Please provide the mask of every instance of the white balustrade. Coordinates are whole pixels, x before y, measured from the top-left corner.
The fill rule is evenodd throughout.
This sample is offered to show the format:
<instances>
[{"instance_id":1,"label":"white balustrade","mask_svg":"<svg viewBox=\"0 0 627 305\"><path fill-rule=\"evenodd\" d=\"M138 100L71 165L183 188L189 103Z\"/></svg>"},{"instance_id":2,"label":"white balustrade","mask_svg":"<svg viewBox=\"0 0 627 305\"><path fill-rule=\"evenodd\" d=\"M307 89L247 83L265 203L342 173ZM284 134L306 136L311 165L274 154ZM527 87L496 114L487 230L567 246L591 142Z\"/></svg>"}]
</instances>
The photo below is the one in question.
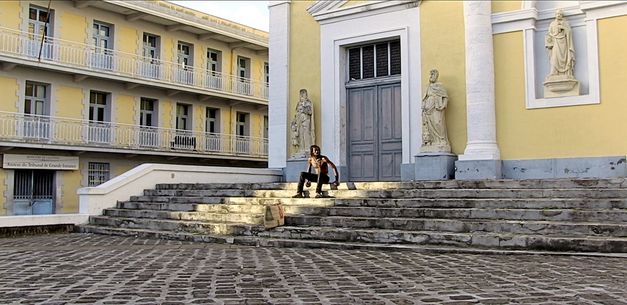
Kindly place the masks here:
<instances>
[{"instance_id":1,"label":"white balustrade","mask_svg":"<svg viewBox=\"0 0 627 305\"><path fill-rule=\"evenodd\" d=\"M266 138L215 133L210 133L154 127L84 120L7 112L0 112L0 141L5 142L35 143L51 145L68 145L85 147L136 150L145 150L159 152L181 152L205 155L225 155L267 158L268 143Z\"/></svg>"},{"instance_id":2,"label":"white balustrade","mask_svg":"<svg viewBox=\"0 0 627 305\"><path fill-rule=\"evenodd\" d=\"M191 66L184 67L176 63L153 59L109 49L104 49L88 45L50 37L45 37L42 44L41 37L33 37L27 33L0 27L0 55L36 61L40 59L44 62L90 71L97 70L104 75L123 76L152 81L160 81L166 84L175 84L192 88L210 90L265 99L268 100L268 83L254 81L248 78L195 68Z\"/></svg>"}]
</instances>

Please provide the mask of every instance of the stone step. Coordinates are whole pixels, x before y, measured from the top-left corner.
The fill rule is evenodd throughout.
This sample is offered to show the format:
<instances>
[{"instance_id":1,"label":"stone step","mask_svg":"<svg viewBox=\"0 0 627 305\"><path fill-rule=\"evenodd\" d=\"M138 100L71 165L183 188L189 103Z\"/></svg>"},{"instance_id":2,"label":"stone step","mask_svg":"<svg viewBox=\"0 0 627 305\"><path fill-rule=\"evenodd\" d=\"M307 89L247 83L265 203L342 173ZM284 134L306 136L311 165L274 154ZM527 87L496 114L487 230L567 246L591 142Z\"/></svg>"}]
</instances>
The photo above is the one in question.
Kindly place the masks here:
<instances>
[{"instance_id":1,"label":"stone step","mask_svg":"<svg viewBox=\"0 0 627 305\"><path fill-rule=\"evenodd\" d=\"M228 236L142 229L121 228L86 225L81 225L77 227L79 232L111 235L166 239L227 244L233 244L253 246L278 247L317 248L376 250L408 251L442 253L537 254L550 254L587 255L599 256L608 253L616 257L626 257L620 253L627 253L627 239L621 238L573 237L499 234L476 232L469 234L452 234L449 239L468 242L448 243L442 234L439 239L433 239L433 243L428 243L429 239L423 238L416 238L418 242L406 243L373 242L338 240L307 239L308 236L313 235L319 238L345 235L345 233L334 233L333 230L345 230L340 228L305 228L311 231L327 231L327 233L311 233L303 232L303 228L293 228L301 231L302 236L297 239L269 237L273 234L278 237L293 229L284 225L262 233L266 236ZM363 238L378 238L386 234L395 236L400 233L378 230L363 230L362 234ZM353 237L358 239L360 233L356 233ZM437 244L438 240L443 241L443 244ZM535 252L537 251L551 251L549 252Z\"/></svg>"},{"instance_id":2,"label":"stone step","mask_svg":"<svg viewBox=\"0 0 627 305\"><path fill-rule=\"evenodd\" d=\"M592 178L577 178L575 179L538 179L516 180L507 179L493 180L458 180L436 181L389 182L344 182L339 185L338 189L400 189L455 188L478 189L484 188L497 189L532 188L552 189L567 188L623 188L627 187L627 183L625 178L600 179ZM254 183L250 184L242 183L218 183L196 184L186 184L157 184L155 189L164 190L200 190L223 189L246 189L250 190L261 189L296 189L297 183ZM328 185L323 186L328 190Z\"/></svg>"},{"instance_id":3,"label":"stone step","mask_svg":"<svg viewBox=\"0 0 627 305\"><path fill-rule=\"evenodd\" d=\"M90 216L89 222L91 225L123 228L156 230L163 231L188 232L188 233L222 235L253 235L264 229L263 226L251 224L233 223L226 223L195 221L169 220L163 219L129 218L102 216Z\"/></svg>"},{"instance_id":4,"label":"stone step","mask_svg":"<svg viewBox=\"0 0 627 305\"><path fill-rule=\"evenodd\" d=\"M286 206L299 206L322 207L330 206L345 207L370 207L393 208L480 208L489 209L500 208L523 209L529 208L534 209L627 209L627 199L598 199L576 198L567 198L547 199L543 198L525 199L505 199L483 198L479 199L469 198L413 198L409 199L361 198L333 198L329 199L313 198L304 198L300 199L292 198L262 198L240 197L233 197L229 198L225 198L225 202L232 204L253 204L262 205L272 203L280 203Z\"/></svg>"},{"instance_id":5,"label":"stone step","mask_svg":"<svg viewBox=\"0 0 627 305\"><path fill-rule=\"evenodd\" d=\"M460 233L425 231L382 230L378 229L353 229L330 227L297 227L283 226L259 233L259 236L272 239L296 242L300 241L317 242L323 241L344 243L353 245L364 244L438 245L453 246L458 248L473 247L481 248L486 247L494 248L560 251L573 251L627 253L627 238L615 237L575 236L549 236L530 234L522 234L479 232Z\"/></svg>"},{"instance_id":6,"label":"stone step","mask_svg":"<svg viewBox=\"0 0 627 305\"><path fill-rule=\"evenodd\" d=\"M285 213L289 215L300 214L305 215L328 216L363 217L392 218L435 218L466 219L490 219L513 220L535 220L558 221L591 222L611 222L616 223L627 222L627 210L591 210L569 209L488 209L466 208L390 208L368 207L304 207L284 205Z\"/></svg>"},{"instance_id":7,"label":"stone step","mask_svg":"<svg viewBox=\"0 0 627 305\"><path fill-rule=\"evenodd\" d=\"M191 221L216 222L233 223L256 224L263 224L264 219L264 215L262 212L256 213L237 213L221 212L217 213L207 212L190 212L170 211L148 210L109 209L104 210L104 216L128 218L140 218L163 219Z\"/></svg>"},{"instance_id":8,"label":"stone step","mask_svg":"<svg viewBox=\"0 0 627 305\"><path fill-rule=\"evenodd\" d=\"M284 224L291 226L341 227L359 229L383 229L417 231L432 231L466 233L471 232L495 232L525 234L560 235L560 234L577 235L627 237L627 224L619 223L604 223L586 222L578 223L543 221L527 221L480 219L448 219L426 218L383 218L361 217L327 216L286 215Z\"/></svg>"},{"instance_id":9,"label":"stone step","mask_svg":"<svg viewBox=\"0 0 627 305\"><path fill-rule=\"evenodd\" d=\"M88 233L121 236L130 236L146 238L161 239L180 240L198 242L218 243L222 244L227 243L233 243L233 236L221 235L199 234L184 232L164 231L158 230L142 229L122 228L103 226L99 226L87 224L77 226L78 232L83 233Z\"/></svg>"},{"instance_id":10,"label":"stone step","mask_svg":"<svg viewBox=\"0 0 627 305\"><path fill-rule=\"evenodd\" d=\"M324 193L336 198L627 198L627 189L608 189L597 190L575 189L405 189L383 190L332 190ZM296 193L292 190L219 190L145 190L143 196L132 196L130 201L144 201L167 202L172 198L185 197L246 197L269 198L289 198Z\"/></svg>"},{"instance_id":11,"label":"stone step","mask_svg":"<svg viewBox=\"0 0 627 305\"><path fill-rule=\"evenodd\" d=\"M201 203L160 203L144 202L122 201L117 203L116 207L120 209L147 210L178 211L185 212L201 212L224 213L251 213L255 214L264 212L264 206L257 204L246 204L244 200L243 203L232 203L234 204L226 203L209 204ZM228 198L219 198L223 201L228 201ZM272 202L268 201L269 205Z\"/></svg>"}]
</instances>

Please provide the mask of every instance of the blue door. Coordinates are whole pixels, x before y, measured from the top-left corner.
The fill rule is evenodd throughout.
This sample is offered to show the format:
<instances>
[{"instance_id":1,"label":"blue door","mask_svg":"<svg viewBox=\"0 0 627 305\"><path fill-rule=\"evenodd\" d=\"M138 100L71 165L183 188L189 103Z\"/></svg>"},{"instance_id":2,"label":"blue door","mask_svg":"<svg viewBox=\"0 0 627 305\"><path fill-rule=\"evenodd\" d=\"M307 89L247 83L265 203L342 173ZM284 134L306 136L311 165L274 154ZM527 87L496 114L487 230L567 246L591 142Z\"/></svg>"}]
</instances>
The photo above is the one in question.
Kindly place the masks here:
<instances>
[{"instance_id":1,"label":"blue door","mask_svg":"<svg viewBox=\"0 0 627 305\"><path fill-rule=\"evenodd\" d=\"M30 215L53 214L55 205L54 200L54 175L55 171L47 170L15 170L14 181L14 191L13 195L14 201L14 215Z\"/></svg>"}]
</instances>

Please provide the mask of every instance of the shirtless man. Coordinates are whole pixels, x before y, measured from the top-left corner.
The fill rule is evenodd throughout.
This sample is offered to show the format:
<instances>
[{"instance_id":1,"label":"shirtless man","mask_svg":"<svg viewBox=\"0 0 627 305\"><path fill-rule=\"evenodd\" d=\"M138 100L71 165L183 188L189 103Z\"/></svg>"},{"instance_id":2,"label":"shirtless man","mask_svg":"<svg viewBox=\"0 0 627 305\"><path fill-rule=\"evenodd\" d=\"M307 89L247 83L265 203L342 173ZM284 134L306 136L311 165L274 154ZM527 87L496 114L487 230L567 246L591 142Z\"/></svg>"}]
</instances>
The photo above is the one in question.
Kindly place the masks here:
<instances>
[{"instance_id":1,"label":"shirtless man","mask_svg":"<svg viewBox=\"0 0 627 305\"><path fill-rule=\"evenodd\" d=\"M316 181L317 184L316 189L316 198L323 198L324 196L321 189L323 183L329 183L328 166L331 166L334 172L335 177L335 181L330 184L335 186L339 185L339 177L337 169L333 162L328 159L327 157L320 154L320 147L316 145L312 145L310 148L310 157L308 160L308 167L307 172L301 172L298 187L298 193L292 197L295 198L304 198L303 187L306 181L307 188L311 185L311 181ZM316 174L311 173L312 166L316 170Z\"/></svg>"}]
</instances>

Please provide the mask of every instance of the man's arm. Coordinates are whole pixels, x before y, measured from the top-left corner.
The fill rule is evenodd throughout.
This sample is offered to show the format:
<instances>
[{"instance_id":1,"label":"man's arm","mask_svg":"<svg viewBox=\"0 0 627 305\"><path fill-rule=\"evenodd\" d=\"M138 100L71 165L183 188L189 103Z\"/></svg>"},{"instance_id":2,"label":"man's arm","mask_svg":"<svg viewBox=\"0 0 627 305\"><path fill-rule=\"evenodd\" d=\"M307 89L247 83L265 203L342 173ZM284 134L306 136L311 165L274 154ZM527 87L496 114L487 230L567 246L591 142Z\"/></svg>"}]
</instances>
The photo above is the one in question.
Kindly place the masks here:
<instances>
[{"instance_id":1,"label":"man's arm","mask_svg":"<svg viewBox=\"0 0 627 305\"><path fill-rule=\"evenodd\" d=\"M307 173L311 173L311 169L312 165L311 162L311 158L308 158L308 159L307 163L308 161Z\"/></svg>"},{"instance_id":2,"label":"man's arm","mask_svg":"<svg viewBox=\"0 0 627 305\"><path fill-rule=\"evenodd\" d=\"M335 182L333 182L333 184L338 185L339 183L339 174L337 169L335 165L332 161L327 158L325 158L326 161L328 165L330 165L333 170L335 177Z\"/></svg>"}]
</instances>

